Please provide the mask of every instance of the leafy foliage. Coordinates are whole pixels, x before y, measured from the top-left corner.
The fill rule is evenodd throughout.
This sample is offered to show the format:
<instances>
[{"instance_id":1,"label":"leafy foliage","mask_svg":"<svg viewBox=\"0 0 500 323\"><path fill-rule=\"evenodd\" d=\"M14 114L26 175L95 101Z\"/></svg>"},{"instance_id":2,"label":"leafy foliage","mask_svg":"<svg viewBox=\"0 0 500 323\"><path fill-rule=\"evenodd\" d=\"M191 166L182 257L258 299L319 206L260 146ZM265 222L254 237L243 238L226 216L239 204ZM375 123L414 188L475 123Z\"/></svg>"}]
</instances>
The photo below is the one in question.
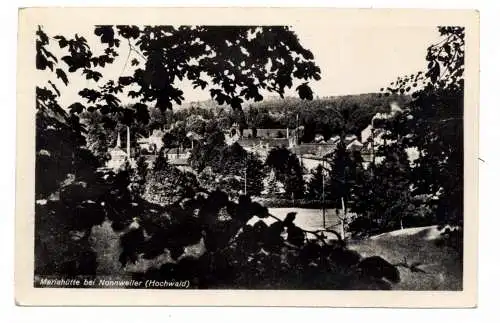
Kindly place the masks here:
<instances>
[{"instance_id":1,"label":"leafy foliage","mask_svg":"<svg viewBox=\"0 0 500 323\"><path fill-rule=\"evenodd\" d=\"M199 173L208 168L208 173L203 174L209 177L205 182L208 188L215 185L226 191L234 191L237 195L245 193L252 196L259 196L264 189L263 182L264 176L263 163L253 154L248 152L237 143L228 146L224 143L222 133L218 131L208 136L206 141L197 143L190 158L191 163ZM211 176L209 173L212 173L219 176Z\"/></svg>"},{"instance_id":2,"label":"leafy foliage","mask_svg":"<svg viewBox=\"0 0 500 323\"><path fill-rule=\"evenodd\" d=\"M388 127L392 136L403 147L416 147L419 152L419 157L415 162L412 182L415 188L414 193L427 195L436 201L437 215L441 223L445 223L462 225L463 217L463 157L463 140L464 82L463 75L464 69L465 31L463 27L450 27L438 27L442 38L440 42L428 48L426 59L429 63L427 71L400 78L385 92L403 91L410 92L413 98L405 112Z\"/></svg>"},{"instance_id":3,"label":"leafy foliage","mask_svg":"<svg viewBox=\"0 0 500 323\"><path fill-rule=\"evenodd\" d=\"M169 164L167 160L160 162L157 160L163 160L160 153L155 164L153 171L147 173L144 179L145 181L144 192L143 197L150 202L163 205L169 204L173 204L186 197L192 197L196 192L198 188L198 183L194 174L190 173L184 173L175 167Z\"/></svg>"},{"instance_id":4,"label":"leafy foliage","mask_svg":"<svg viewBox=\"0 0 500 323\"><path fill-rule=\"evenodd\" d=\"M204 89L208 86L211 96L220 104L227 104L236 109L240 109L243 100L262 100L261 90L275 92L283 96L285 88L292 88L294 78L307 80L320 78L320 70L313 62L313 54L301 46L295 34L287 27L281 27L189 26L145 26L141 28L134 26L97 26L94 33L111 49L120 45L121 41L127 41L130 51L134 51L143 60L144 66L137 65L137 58L132 65L137 67L131 76L121 76L118 91L123 91L123 86L135 85L139 89L129 91L128 95L133 98L140 97L142 102L155 102L156 106L163 110L172 108L172 103L180 104L184 99L182 91L174 86L177 80L189 80L195 88L200 87ZM77 59L72 56L67 60L77 67L89 67L91 59L88 55ZM96 72L85 70L88 78L100 78ZM301 85L299 93L307 93L308 85ZM272 63L270 70L264 67L268 62ZM98 58L95 63L102 63ZM105 98L100 93L99 98Z\"/></svg>"},{"instance_id":5,"label":"leafy foliage","mask_svg":"<svg viewBox=\"0 0 500 323\"><path fill-rule=\"evenodd\" d=\"M311 173L311 177L307 184L306 192L305 197L311 200L321 200L325 198L324 191L325 186L325 182L328 182L329 180L326 173L327 171L322 165L318 165Z\"/></svg>"},{"instance_id":6,"label":"leafy foliage","mask_svg":"<svg viewBox=\"0 0 500 323\"><path fill-rule=\"evenodd\" d=\"M355 233L368 234L404 228L406 222L410 225L448 224L461 227L463 219L463 153L464 27L438 27L443 40L429 47L426 58L429 63L427 71L400 77L386 89L382 89L386 96L398 94L412 95L404 110L374 125L383 130L383 139L388 143L377 149L377 155L383 159L383 163L371 165L370 169L361 175L353 187L351 208L359 215L349 228ZM408 161L407 149L417 150L418 155L411 166ZM457 230L452 240L461 244L460 238L461 230Z\"/></svg>"},{"instance_id":7,"label":"leafy foliage","mask_svg":"<svg viewBox=\"0 0 500 323\"><path fill-rule=\"evenodd\" d=\"M305 185L303 177L303 170L297 157L297 156L287 149L285 148L273 148L269 153L265 164L275 171L277 180L283 183L286 197L294 199L298 199L302 197L304 193L304 187Z\"/></svg>"},{"instance_id":8,"label":"leafy foliage","mask_svg":"<svg viewBox=\"0 0 500 323\"><path fill-rule=\"evenodd\" d=\"M404 224L406 220L411 224L412 218L420 216L415 212L419 202L413 198L410 183L410 176L411 172L406 152L397 146L386 147L384 162L378 165L373 165L367 170L359 175L358 180L352 189L351 205L352 211L358 214L358 218L352 223L351 228L354 234L371 234L401 229L405 228Z\"/></svg>"},{"instance_id":9,"label":"leafy foliage","mask_svg":"<svg viewBox=\"0 0 500 323\"><path fill-rule=\"evenodd\" d=\"M166 215L145 220L140 228L156 232L158 237L171 237L167 239L145 238L147 234L140 234L140 230L127 233L124 237L124 241L134 241L132 245L137 246L127 259L151 258L163 254L166 247L173 260L156 269L152 268L143 274L137 274L136 278L160 279L165 276L174 279L189 279L196 288L224 288L235 287L256 289L273 287L299 289L309 288L328 289L386 289L391 287L385 279L397 283L399 279L399 271L381 258L371 261L375 264L369 264L358 254L349 250L341 243L327 243L320 232L308 232L294 225L295 214L289 213L284 221L277 220L268 225L262 219L251 225L245 223L253 217L264 218L272 217L265 208L242 195L237 203L230 201L225 193L216 190L205 197L199 195L168 211ZM198 239L203 239L206 251L201 257L193 257L185 254L186 246L197 243ZM308 233L317 236L316 241L306 237ZM381 273L379 263L384 265Z\"/></svg>"},{"instance_id":10,"label":"leafy foliage","mask_svg":"<svg viewBox=\"0 0 500 323\"><path fill-rule=\"evenodd\" d=\"M330 165L330 181L328 184L329 195L332 199L337 201L337 207L340 207L340 202L342 198L347 202L349 199L354 185L359 178L360 173L363 172L363 168L361 164L361 159L359 155L347 151L345 144L341 141L335 150L332 157L328 160Z\"/></svg>"}]
</instances>

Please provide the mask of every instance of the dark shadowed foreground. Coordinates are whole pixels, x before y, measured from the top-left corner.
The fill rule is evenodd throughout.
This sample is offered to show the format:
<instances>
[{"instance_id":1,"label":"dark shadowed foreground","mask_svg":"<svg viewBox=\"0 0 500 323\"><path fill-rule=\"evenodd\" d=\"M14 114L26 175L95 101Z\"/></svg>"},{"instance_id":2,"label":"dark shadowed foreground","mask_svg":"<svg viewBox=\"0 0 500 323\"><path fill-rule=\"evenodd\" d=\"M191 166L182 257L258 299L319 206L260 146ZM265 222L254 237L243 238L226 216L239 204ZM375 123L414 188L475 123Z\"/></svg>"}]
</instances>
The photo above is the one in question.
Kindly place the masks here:
<instances>
[{"instance_id":1,"label":"dark shadowed foreground","mask_svg":"<svg viewBox=\"0 0 500 323\"><path fill-rule=\"evenodd\" d=\"M425 290L460 290L462 286L462 263L460 254L452 248L439 245L440 233L436 226L400 230L387 233L361 240L351 240L348 244L349 248L364 257L366 266L370 266L370 259L381 257L398 268L400 281L396 283L391 283L385 279L386 285L374 279L366 279L361 275L356 279L347 274L345 283L324 281L325 286L317 286L328 290L327 284L333 284L339 289L357 289L361 290L370 289ZM105 222L100 226L96 226L93 230L92 241L93 247L97 253L97 273L98 277L125 279L137 277L137 273L145 272L149 268L160 268L164 264L172 261L167 252L152 260L141 259L135 264L122 268L119 261L121 251L119 233L114 232L109 223ZM198 245L194 245L187 248L186 257L192 256L198 257L206 250L202 241ZM242 288L237 286L219 286L216 288ZM330 277L336 279L343 278L341 274Z\"/></svg>"}]
</instances>

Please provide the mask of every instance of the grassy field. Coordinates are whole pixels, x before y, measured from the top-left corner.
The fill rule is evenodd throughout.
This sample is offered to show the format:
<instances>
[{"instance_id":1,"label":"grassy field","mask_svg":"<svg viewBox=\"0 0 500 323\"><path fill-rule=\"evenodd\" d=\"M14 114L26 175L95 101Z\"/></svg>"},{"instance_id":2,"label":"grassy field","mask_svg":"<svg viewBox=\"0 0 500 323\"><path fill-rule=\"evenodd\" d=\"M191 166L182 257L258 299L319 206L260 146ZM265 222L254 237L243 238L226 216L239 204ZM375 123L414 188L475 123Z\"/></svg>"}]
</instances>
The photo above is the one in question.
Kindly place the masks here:
<instances>
[{"instance_id":1,"label":"grassy field","mask_svg":"<svg viewBox=\"0 0 500 323\"><path fill-rule=\"evenodd\" d=\"M298 226L304 229L309 230L316 230L324 228L323 225L323 213L322 209L291 208L269 208L269 213L283 220L289 212L296 212L297 214L294 223ZM326 227L329 228L336 229L339 223L339 220L335 214L335 209L325 209L325 219Z\"/></svg>"},{"instance_id":2,"label":"grassy field","mask_svg":"<svg viewBox=\"0 0 500 323\"><path fill-rule=\"evenodd\" d=\"M414 228L395 231L361 240L348 240L349 248L360 253L363 257L380 256L392 264L404 262L411 264L420 263L419 267L424 272L411 272L408 268L399 267L401 282L393 286L397 290L460 290L462 286L462 258L456 251L448 247L440 247L436 245L440 233L435 226L430 227ZM152 266L156 267L169 260L165 258L152 260L143 260L134 265L121 268L118 259L121 251L118 234L113 231L106 221L103 225L95 227L93 231L93 246L98 256L98 275L102 276L115 275L123 277L133 271L140 271ZM310 210L306 212L301 211L302 216L297 216L296 223L305 229L312 230L322 228L321 210ZM291 209L281 209L271 211L276 216L283 219ZM203 240L199 246L193 246L192 250L187 250L191 254L199 254L204 250ZM334 215L330 217L327 223L332 223ZM265 219L265 222L272 223L274 219ZM252 218L250 222L257 222L259 218Z\"/></svg>"},{"instance_id":3,"label":"grassy field","mask_svg":"<svg viewBox=\"0 0 500 323\"><path fill-rule=\"evenodd\" d=\"M401 263L406 261L409 265L420 263L418 267L425 272L413 272L406 268L399 267L401 282L393 287L402 290L462 290L462 257L457 251L449 247L439 246L436 243L440 237L440 232L435 225L429 227L425 227L405 229L386 233L363 240L353 240L348 243L350 248L358 252L365 257L373 256L377 255L382 257L392 264Z\"/></svg>"}]
</instances>

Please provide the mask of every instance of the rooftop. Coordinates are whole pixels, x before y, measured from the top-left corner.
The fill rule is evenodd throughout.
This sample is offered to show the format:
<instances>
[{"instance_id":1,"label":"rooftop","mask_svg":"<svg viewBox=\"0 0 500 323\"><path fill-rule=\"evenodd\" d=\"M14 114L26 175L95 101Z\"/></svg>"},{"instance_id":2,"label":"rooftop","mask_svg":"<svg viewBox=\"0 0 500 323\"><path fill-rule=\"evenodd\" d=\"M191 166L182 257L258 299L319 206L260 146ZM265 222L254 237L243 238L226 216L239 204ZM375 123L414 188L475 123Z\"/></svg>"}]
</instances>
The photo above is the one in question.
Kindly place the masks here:
<instances>
[{"instance_id":1,"label":"rooftop","mask_svg":"<svg viewBox=\"0 0 500 323\"><path fill-rule=\"evenodd\" d=\"M268 145L271 147L279 147L283 146L288 147L289 143L289 139L285 138L242 138L244 139L239 139L237 142L243 147L250 147L262 145Z\"/></svg>"},{"instance_id":2,"label":"rooftop","mask_svg":"<svg viewBox=\"0 0 500 323\"><path fill-rule=\"evenodd\" d=\"M191 150L190 148L180 147L173 147L171 148L166 148L166 149L165 153L170 155L177 154L186 154L191 152Z\"/></svg>"},{"instance_id":3,"label":"rooftop","mask_svg":"<svg viewBox=\"0 0 500 323\"><path fill-rule=\"evenodd\" d=\"M264 138L268 139L273 138L286 138L287 134L287 129L285 128L280 128L276 129L256 129L257 131L256 137L259 138ZM252 138L253 136L252 129L244 129L243 132L243 137L246 138ZM289 136L292 132L292 129L288 129Z\"/></svg>"}]
</instances>

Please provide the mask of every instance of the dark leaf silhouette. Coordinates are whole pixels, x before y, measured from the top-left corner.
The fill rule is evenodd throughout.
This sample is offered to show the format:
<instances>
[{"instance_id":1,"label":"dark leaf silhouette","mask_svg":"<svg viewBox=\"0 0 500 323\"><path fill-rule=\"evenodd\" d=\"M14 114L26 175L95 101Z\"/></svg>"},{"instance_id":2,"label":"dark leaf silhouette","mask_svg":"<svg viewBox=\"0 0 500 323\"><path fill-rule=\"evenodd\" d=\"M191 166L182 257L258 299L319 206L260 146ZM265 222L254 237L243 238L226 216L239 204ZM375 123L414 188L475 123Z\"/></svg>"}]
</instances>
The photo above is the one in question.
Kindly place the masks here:
<instances>
[{"instance_id":1,"label":"dark leaf silhouette","mask_svg":"<svg viewBox=\"0 0 500 323\"><path fill-rule=\"evenodd\" d=\"M68 42L64 36L63 36L58 35L54 37L54 39L58 40L58 45L59 43L60 48L65 48L68 44Z\"/></svg>"},{"instance_id":2,"label":"dark leaf silhouette","mask_svg":"<svg viewBox=\"0 0 500 323\"><path fill-rule=\"evenodd\" d=\"M58 68L56 70L56 74L58 78L59 78L63 81L65 85L68 85L68 79L65 73L62 69Z\"/></svg>"},{"instance_id":3,"label":"dark leaf silhouette","mask_svg":"<svg viewBox=\"0 0 500 323\"><path fill-rule=\"evenodd\" d=\"M301 246L304 244L305 234L303 230L296 226L292 224L290 226L290 223L287 227L287 241L296 246Z\"/></svg>"},{"instance_id":4,"label":"dark leaf silhouette","mask_svg":"<svg viewBox=\"0 0 500 323\"><path fill-rule=\"evenodd\" d=\"M287 226L293 225L293 221L295 220L297 212L291 212L287 214L283 222L284 225Z\"/></svg>"},{"instance_id":5,"label":"dark leaf silhouette","mask_svg":"<svg viewBox=\"0 0 500 323\"><path fill-rule=\"evenodd\" d=\"M76 113L78 114L82 112L85 108L85 106L78 102L71 104L68 108L71 114L72 113Z\"/></svg>"},{"instance_id":6,"label":"dark leaf silhouette","mask_svg":"<svg viewBox=\"0 0 500 323\"><path fill-rule=\"evenodd\" d=\"M304 83L297 87L297 90L300 98L303 99L312 100L313 98L313 93L311 89L308 84L309 83Z\"/></svg>"},{"instance_id":7,"label":"dark leaf silhouette","mask_svg":"<svg viewBox=\"0 0 500 323\"><path fill-rule=\"evenodd\" d=\"M57 94L59 96L61 95L60 91L58 89L55 84L53 84L50 80L48 81L51 86Z\"/></svg>"},{"instance_id":8,"label":"dark leaf silhouette","mask_svg":"<svg viewBox=\"0 0 500 323\"><path fill-rule=\"evenodd\" d=\"M133 106L134 110L135 108L137 119L138 121L144 123L144 124L148 124L150 119L148 108L145 104L138 103Z\"/></svg>"},{"instance_id":9,"label":"dark leaf silhouette","mask_svg":"<svg viewBox=\"0 0 500 323\"><path fill-rule=\"evenodd\" d=\"M381 279L381 278L385 278L394 283L400 282L400 277L399 272L396 267L391 264L381 257L377 256L373 256L362 260L359 264L358 267L361 271L363 275L370 277Z\"/></svg>"},{"instance_id":10,"label":"dark leaf silhouette","mask_svg":"<svg viewBox=\"0 0 500 323\"><path fill-rule=\"evenodd\" d=\"M119 83L126 86L131 84L134 80L134 78L132 77L120 77L119 79Z\"/></svg>"},{"instance_id":11,"label":"dark leaf silhouette","mask_svg":"<svg viewBox=\"0 0 500 323\"><path fill-rule=\"evenodd\" d=\"M96 26L95 31L95 35L100 36L100 39L102 43L106 43L111 47L114 42L114 31L112 26Z\"/></svg>"}]
</instances>

